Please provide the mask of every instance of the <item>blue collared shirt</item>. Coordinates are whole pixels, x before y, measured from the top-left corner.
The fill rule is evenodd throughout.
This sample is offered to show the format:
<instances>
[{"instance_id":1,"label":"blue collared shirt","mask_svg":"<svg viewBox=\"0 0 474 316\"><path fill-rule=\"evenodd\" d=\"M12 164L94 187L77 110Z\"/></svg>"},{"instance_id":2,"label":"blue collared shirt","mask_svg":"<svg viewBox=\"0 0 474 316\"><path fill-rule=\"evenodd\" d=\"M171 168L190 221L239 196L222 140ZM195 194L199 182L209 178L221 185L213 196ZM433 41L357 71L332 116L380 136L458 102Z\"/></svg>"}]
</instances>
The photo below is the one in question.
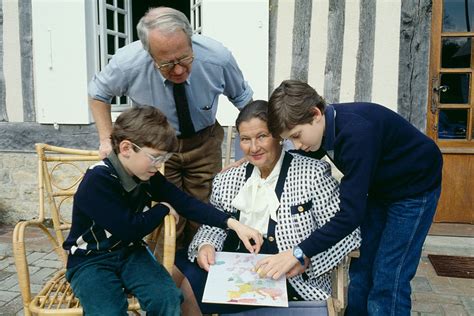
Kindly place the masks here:
<instances>
[{"instance_id":1,"label":"blue collared shirt","mask_svg":"<svg viewBox=\"0 0 474 316\"><path fill-rule=\"evenodd\" d=\"M200 35L193 35L192 44L194 59L190 75L186 81L186 93L192 120L196 131L203 129L215 123L219 95L223 94L240 110L252 99L253 91L245 80L241 71L230 51L220 43L210 38ZM136 41L118 50L114 56L103 70L94 76L89 85L88 93L91 98L110 104L111 100L114 96L128 96L132 101L134 105L150 105L158 108L165 114L173 127L179 132L179 126L173 94L173 83L165 79L154 65L153 61L148 52L144 50L140 41Z\"/></svg>"}]
</instances>

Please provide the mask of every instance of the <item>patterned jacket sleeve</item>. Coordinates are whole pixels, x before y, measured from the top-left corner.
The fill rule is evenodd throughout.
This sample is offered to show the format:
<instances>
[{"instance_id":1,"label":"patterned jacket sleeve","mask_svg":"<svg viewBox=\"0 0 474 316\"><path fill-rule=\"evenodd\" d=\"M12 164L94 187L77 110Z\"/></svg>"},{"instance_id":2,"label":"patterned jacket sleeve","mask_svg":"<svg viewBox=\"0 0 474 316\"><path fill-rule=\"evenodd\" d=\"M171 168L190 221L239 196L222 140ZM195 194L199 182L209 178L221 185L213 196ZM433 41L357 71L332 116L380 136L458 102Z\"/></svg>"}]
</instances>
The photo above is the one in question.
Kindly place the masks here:
<instances>
[{"instance_id":1,"label":"patterned jacket sleeve","mask_svg":"<svg viewBox=\"0 0 474 316\"><path fill-rule=\"evenodd\" d=\"M193 263L198 254L198 249L201 244L210 244L214 247L216 251L221 251L223 247L224 242L227 236L226 230L220 228L207 225L201 225L188 248L188 259ZM224 204L222 200L222 190L225 190L225 181L223 181L223 173L216 175L213 181L211 197L210 198L210 203L217 209L223 212L225 212Z\"/></svg>"},{"instance_id":2,"label":"patterned jacket sleeve","mask_svg":"<svg viewBox=\"0 0 474 316\"><path fill-rule=\"evenodd\" d=\"M312 195L313 201L319 201L314 204L314 215L318 229L331 219L339 210L339 191L337 181L332 177L331 172L330 165L326 162L319 161L313 175ZM337 266L346 255L353 250L359 247L361 238L359 228L357 229L326 251L319 253L311 258L311 266L306 272L310 278L313 278L330 271Z\"/></svg>"}]
</instances>

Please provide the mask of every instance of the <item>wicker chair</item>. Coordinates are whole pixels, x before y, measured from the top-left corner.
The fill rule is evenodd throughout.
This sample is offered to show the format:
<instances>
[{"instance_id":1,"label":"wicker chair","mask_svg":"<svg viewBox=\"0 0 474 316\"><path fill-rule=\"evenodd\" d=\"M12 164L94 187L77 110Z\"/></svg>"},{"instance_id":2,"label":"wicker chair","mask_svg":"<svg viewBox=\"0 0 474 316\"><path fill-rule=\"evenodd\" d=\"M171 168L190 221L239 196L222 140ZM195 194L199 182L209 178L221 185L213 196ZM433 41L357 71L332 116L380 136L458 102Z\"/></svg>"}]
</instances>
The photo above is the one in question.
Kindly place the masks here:
<instances>
[{"instance_id":1,"label":"wicker chair","mask_svg":"<svg viewBox=\"0 0 474 316\"><path fill-rule=\"evenodd\" d=\"M62 246L65 236L71 225L70 223L72 199L87 167L99 160L98 151L89 151L52 146L45 144L36 144L36 150L38 155L39 213L38 218L19 222L15 227L13 234L13 250L25 315L82 315L83 311L79 301L75 296L69 284L65 278L65 268L67 260L67 255ZM34 297L31 292L30 276L25 241L27 228L33 227L40 229L47 237L53 250L62 264L62 268L49 280ZM165 245L163 257L163 265L171 273L174 262L175 244L175 222L173 216L167 215L163 224L165 232ZM139 315L140 306L136 298L129 297L129 311ZM155 248L160 227L146 238L151 248Z\"/></svg>"}]
</instances>

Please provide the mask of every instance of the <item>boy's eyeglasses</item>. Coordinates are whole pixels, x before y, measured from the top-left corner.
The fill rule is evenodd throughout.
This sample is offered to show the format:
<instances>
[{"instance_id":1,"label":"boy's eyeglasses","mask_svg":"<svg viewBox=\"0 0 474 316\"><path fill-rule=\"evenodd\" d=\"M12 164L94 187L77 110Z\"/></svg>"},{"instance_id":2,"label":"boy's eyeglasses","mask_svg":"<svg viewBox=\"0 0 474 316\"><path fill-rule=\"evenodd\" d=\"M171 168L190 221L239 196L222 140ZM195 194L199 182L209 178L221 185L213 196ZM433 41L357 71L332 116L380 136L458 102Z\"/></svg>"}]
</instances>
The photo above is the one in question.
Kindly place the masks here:
<instances>
[{"instance_id":1,"label":"boy's eyeglasses","mask_svg":"<svg viewBox=\"0 0 474 316\"><path fill-rule=\"evenodd\" d=\"M159 64L155 61L155 67L164 73L168 73L169 72L177 65L184 66L182 67L187 67L192 63L194 59L194 55L190 55L192 56L187 56L182 58L175 61L168 62Z\"/></svg>"},{"instance_id":2,"label":"boy's eyeglasses","mask_svg":"<svg viewBox=\"0 0 474 316\"><path fill-rule=\"evenodd\" d=\"M144 151L143 152L150 160L150 164L154 166L163 164L171 157L173 153L167 153L156 156L156 157L145 151L139 146L132 142L130 143L140 151Z\"/></svg>"}]
</instances>

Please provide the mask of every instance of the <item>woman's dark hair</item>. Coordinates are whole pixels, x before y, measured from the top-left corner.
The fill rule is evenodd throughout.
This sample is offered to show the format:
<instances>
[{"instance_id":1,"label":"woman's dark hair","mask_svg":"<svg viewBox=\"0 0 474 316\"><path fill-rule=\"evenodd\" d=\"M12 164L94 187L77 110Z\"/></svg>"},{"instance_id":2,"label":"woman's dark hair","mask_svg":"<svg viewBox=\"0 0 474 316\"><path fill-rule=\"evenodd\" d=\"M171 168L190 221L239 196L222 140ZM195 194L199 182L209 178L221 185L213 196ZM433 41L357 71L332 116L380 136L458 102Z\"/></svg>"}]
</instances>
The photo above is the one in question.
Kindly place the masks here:
<instances>
[{"instance_id":1,"label":"woman's dark hair","mask_svg":"<svg viewBox=\"0 0 474 316\"><path fill-rule=\"evenodd\" d=\"M255 100L246 105L240 112L236 120L235 125L238 132L239 132L239 127L242 122L248 122L253 118L257 118L265 122L268 122L268 102L261 100Z\"/></svg>"}]
</instances>

